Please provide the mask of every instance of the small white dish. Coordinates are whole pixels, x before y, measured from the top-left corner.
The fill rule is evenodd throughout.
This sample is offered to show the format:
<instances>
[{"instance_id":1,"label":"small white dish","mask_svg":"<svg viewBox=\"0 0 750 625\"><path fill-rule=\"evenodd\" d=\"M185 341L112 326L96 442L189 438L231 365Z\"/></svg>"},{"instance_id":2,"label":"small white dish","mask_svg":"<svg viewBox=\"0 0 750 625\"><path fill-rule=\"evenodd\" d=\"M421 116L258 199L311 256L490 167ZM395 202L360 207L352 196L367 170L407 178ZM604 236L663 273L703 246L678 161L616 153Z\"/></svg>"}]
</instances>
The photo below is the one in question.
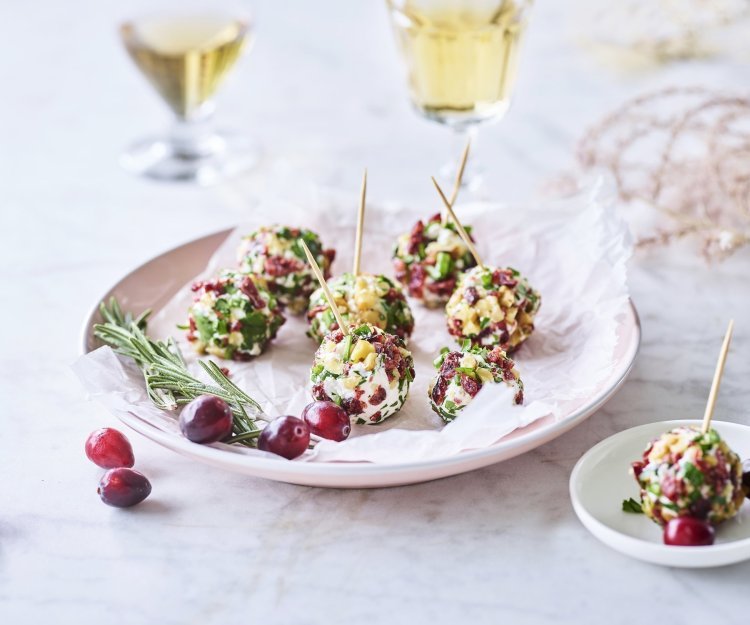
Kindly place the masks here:
<instances>
[{"instance_id":1,"label":"small white dish","mask_svg":"<svg viewBox=\"0 0 750 625\"><path fill-rule=\"evenodd\" d=\"M737 517L717 527L715 545L699 547L682 547L663 544L661 528L643 515L622 512L622 501L631 497L639 501L639 488L629 472L630 462L640 458L649 441L677 425L701 425L699 420L681 420L651 423L629 429L609 437L592 448L577 462L570 477L570 494L575 512L582 523L594 536L613 549L637 559L660 565L690 568L703 568L727 565L750 559L750 501L746 501ZM750 427L735 423L714 421L713 426L742 460L750 457Z\"/></svg>"}]
</instances>

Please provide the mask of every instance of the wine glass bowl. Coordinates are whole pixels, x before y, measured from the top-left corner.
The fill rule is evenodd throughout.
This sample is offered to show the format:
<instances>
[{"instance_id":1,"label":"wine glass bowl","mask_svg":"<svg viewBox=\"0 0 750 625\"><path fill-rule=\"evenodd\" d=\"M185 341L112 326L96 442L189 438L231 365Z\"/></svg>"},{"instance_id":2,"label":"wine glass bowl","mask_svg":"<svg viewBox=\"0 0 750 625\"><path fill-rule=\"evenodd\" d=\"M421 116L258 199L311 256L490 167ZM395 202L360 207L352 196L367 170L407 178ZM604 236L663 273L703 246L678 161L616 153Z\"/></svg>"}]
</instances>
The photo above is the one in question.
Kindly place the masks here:
<instances>
[{"instance_id":1,"label":"wine glass bowl","mask_svg":"<svg viewBox=\"0 0 750 625\"><path fill-rule=\"evenodd\" d=\"M395 35L406 66L409 90L412 103L417 112L428 119L453 128L460 136L459 143L464 145L467 133L474 134L479 124L502 119L509 108L516 75L519 48L531 4L531 0L387 0ZM473 176L469 174L464 178L468 182Z\"/></svg>"},{"instance_id":2,"label":"wine glass bowl","mask_svg":"<svg viewBox=\"0 0 750 625\"><path fill-rule=\"evenodd\" d=\"M250 19L216 10L196 11L175 10L148 15L124 22L120 27L121 39L132 61L175 115L173 129L163 137L151 138L135 144L122 156L121 163L129 170L154 178L168 180L188 180L209 184L222 177L251 167L257 161L251 145L243 138L214 131L211 124L215 107L213 97L245 49L249 47L252 32Z\"/></svg>"}]
</instances>

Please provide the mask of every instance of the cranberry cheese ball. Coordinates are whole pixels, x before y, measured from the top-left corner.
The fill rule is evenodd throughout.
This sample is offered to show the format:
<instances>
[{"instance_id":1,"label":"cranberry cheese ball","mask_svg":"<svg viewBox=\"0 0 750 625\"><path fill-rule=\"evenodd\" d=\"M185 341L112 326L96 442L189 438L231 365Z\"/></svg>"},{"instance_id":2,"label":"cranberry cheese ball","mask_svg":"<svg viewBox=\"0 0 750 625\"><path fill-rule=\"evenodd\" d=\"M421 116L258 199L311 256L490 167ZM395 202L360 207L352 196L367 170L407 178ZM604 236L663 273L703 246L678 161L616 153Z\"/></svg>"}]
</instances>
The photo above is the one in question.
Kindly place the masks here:
<instances>
[{"instance_id":1,"label":"cranberry cheese ball","mask_svg":"<svg viewBox=\"0 0 750 625\"><path fill-rule=\"evenodd\" d=\"M310 296L316 287L317 281L308 263L303 249L299 241L304 240L327 279L330 274L330 268L335 256L335 249L324 249L318 235L312 231L276 225L262 228L243 238L237 253L241 272L255 275L264 279L268 288L285 308L295 314L301 313L307 308Z\"/></svg>"},{"instance_id":2,"label":"cranberry cheese ball","mask_svg":"<svg viewBox=\"0 0 750 625\"><path fill-rule=\"evenodd\" d=\"M406 399L414 374L414 360L400 338L385 332L373 324L368 323L352 327L349 335L345 336L341 330L334 330L325 337L316 352L311 372L312 394L315 400L332 401L341 406L348 415L352 424L377 424L397 413Z\"/></svg>"},{"instance_id":3,"label":"cranberry cheese ball","mask_svg":"<svg viewBox=\"0 0 750 625\"><path fill-rule=\"evenodd\" d=\"M430 309L445 304L455 289L459 275L477 264L466 245L459 235L453 222L442 225L440 214L436 214L426 222L418 221L409 233L401 235L397 240L393 254L393 263L396 277L405 287L409 296L421 302ZM470 226L465 226L466 231L470 232Z\"/></svg>"},{"instance_id":4,"label":"cranberry cheese ball","mask_svg":"<svg viewBox=\"0 0 750 625\"><path fill-rule=\"evenodd\" d=\"M277 300L265 287L261 279L229 270L224 270L217 279L197 282L191 286L196 298L188 313L188 340L192 342L198 353L208 353L221 358L242 361L261 354L269 341L275 337L279 328L285 321Z\"/></svg>"},{"instance_id":5,"label":"cranberry cheese ball","mask_svg":"<svg viewBox=\"0 0 750 625\"><path fill-rule=\"evenodd\" d=\"M704 435L699 428L682 426L672 429L650 443L646 449L641 460L632 463L631 471L641 488L642 511L650 518L662 526L677 517L693 517L715 525L736 516L745 496L742 486L742 464L739 458L720 437L715 430L710 430Z\"/></svg>"},{"instance_id":6,"label":"cranberry cheese ball","mask_svg":"<svg viewBox=\"0 0 750 625\"><path fill-rule=\"evenodd\" d=\"M447 304L446 309L448 331L460 341L468 339L473 345L488 347L498 345L509 354L530 336L534 328L534 318L540 307L541 297L515 269L509 268L500 269L488 266L472 268L462 276L457 287Z\"/></svg>"},{"instance_id":7,"label":"cranberry cheese ball","mask_svg":"<svg viewBox=\"0 0 750 625\"><path fill-rule=\"evenodd\" d=\"M406 340L411 334L414 324L413 316L405 297L399 286L392 280L384 275L358 274L345 273L339 277L327 282L345 323L356 324L368 323ZM338 329L338 325L322 290L318 289L312 294L307 315L309 324L308 335L319 343L330 330Z\"/></svg>"},{"instance_id":8,"label":"cranberry cheese ball","mask_svg":"<svg viewBox=\"0 0 750 625\"><path fill-rule=\"evenodd\" d=\"M446 423L456 418L461 410L467 406L485 384L505 384L514 391L513 404L523 404L523 384L513 362L498 345L491 349L468 345L460 351L451 351L446 347L442 349L440 355L433 363L439 371L430 384L428 392L432 408Z\"/></svg>"}]
</instances>

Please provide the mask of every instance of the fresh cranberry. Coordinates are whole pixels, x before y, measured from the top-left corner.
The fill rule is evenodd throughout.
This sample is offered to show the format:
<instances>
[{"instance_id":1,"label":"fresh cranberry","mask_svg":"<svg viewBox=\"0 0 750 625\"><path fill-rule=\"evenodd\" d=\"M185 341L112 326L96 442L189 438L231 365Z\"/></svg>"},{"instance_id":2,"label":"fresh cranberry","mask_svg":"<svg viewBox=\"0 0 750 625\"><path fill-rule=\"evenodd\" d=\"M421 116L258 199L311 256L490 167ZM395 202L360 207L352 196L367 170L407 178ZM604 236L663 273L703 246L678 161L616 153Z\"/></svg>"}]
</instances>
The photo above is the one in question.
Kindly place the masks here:
<instances>
[{"instance_id":1,"label":"fresh cranberry","mask_svg":"<svg viewBox=\"0 0 750 625\"><path fill-rule=\"evenodd\" d=\"M333 402L329 401L316 401L307 405L302 413L302 418L308 425L312 433L327 439L338 441L346 440L351 432L351 427L350 420L346 412L339 406Z\"/></svg>"},{"instance_id":2,"label":"fresh cranberry","mask_svg":"<svg viewBox=\"0 0 750 625\"><path fill-rule=\"evenodd\" d=\"M85 444L85 452L88 459L98 466L107 469L121 467L132 467L134 463L134 456L132 447L126 436L114 428L104 428L92 432L88 437Z\"/></svg>"},{"instance_id":3,"label":"fresh cranberry","mask_svg":"<svg viewBox=\"0 0 750 625\"><path fill-rule=\"evenodd\" d=\"M307 450L310 439L310 429L306 422L296 417L290 416L281 416L269 423L263 430L258 439L258 449L276 454L291 460L301 455Z\"/></svg>"},{"instance_id":4,"label":"fresh cranberry","mask_svg":"<svg viewBox=\"0 0 750 625\"><path fill-rule=\"evenodd\" d=\"M188 403L183 409L179 417L180 430L186 438L195 443L211 443L219 441L230 435L232 431L233 420L232 413L227 403L220 398L210 395L202 395Z\"/></svg>"},{"instance_id":5,"label":"fresh cranberry","mask_svg":"<svg viewBox=\"0 0 750 625\"><path fill-rule=\"evenodd\" d=\"M104 503L111 506L124 508L136 505L146 499L151 492L151 485L148 479L141 473L129 468L115 468L107 471L101 479L97 491Z\"/></svg>"},{"instance_id":6,"label":"fresh cranberry","mask_svg":"<svg viewBox=\"0 0 750 625\"><path fill-rule=\"evenodd\" d=\"M705 546L714 544L715 535L715 531L712 525L706 521L691 517L685 516L681 516L670 520L666 525L664 529L663 536L664 543L668 545L685 546Z\"/></svg>"}]
</instances>

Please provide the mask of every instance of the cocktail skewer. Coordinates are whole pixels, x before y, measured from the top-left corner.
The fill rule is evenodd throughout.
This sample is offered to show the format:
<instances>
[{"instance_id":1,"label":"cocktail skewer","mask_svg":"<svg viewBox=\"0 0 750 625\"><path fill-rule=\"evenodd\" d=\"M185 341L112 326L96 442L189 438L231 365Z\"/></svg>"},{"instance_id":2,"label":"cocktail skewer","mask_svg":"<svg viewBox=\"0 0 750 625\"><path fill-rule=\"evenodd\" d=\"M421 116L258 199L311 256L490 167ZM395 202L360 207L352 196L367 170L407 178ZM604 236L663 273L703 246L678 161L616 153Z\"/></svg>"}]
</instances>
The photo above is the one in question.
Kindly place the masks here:
<instances>
[{"instance_id":1,"label":"cocktail skewer","mask_svg":"<svg viewBox=\"0 0 750 625\"><path fill-rule=\"evenodd\" d=\"M311 268L317 279L323 291L330 308L341 330L345 336L349 334L348 325L344 323L333 296L321 271L315 259L303 239L299 239L300 242L306 255Z\"/></svg>"},{"instance_id":2,"label":"cocktail skewer","mask_svg":"<svg viewBox=\"0 0 750 625\"><path fill-rule=\"evenodd\" d=\"M448 214L455 224L459 234L474 258L478 266L482 268L485 267L470 237L456 216L449 201L444 194L436 179L433 176L431 179L443 202L446 210Z\"/></svg>"},{"instance_id":3,"label":"cocktail skewer","mask_svg":"<svg viewBox=\"0 0 750 625\"><path fill-rule=\"evenodd\" d=\"M364 217L367 185L367 169L365 169L363 176L361 189L355 240L355 245L353 267L352 273L356 277L360 271L360 265L362 242Z\"/></svg>"},{"instance_id":4,"label":"cocktail skewer","mask_svg":"<svg viewBox=\"0 0 750 625\"><path fill-rule=\"evenodd\" d=\"M713 414L719 390L725 364L731 340L733 330L734 320L730 320L723 342L718 359L707 403L703 419L702 430L704 434L708 432Z\"/></svg>"},{"instance_id":5,"label":"cocktail skewer","mask_svg":"<svg viewBox=\"0 0 750 625\"><path fill-rule=\"evenodd\" d=\"M471 139L468 139L463 151L460 164L459 166L451 195L450 202L451 207L455 204L460 189L465 168L467 162L471 144ZM448 217L448 213L445 211L441 211L442 215L441 221L443 226L447 225Z\"/></svg>"}]
</instances>

